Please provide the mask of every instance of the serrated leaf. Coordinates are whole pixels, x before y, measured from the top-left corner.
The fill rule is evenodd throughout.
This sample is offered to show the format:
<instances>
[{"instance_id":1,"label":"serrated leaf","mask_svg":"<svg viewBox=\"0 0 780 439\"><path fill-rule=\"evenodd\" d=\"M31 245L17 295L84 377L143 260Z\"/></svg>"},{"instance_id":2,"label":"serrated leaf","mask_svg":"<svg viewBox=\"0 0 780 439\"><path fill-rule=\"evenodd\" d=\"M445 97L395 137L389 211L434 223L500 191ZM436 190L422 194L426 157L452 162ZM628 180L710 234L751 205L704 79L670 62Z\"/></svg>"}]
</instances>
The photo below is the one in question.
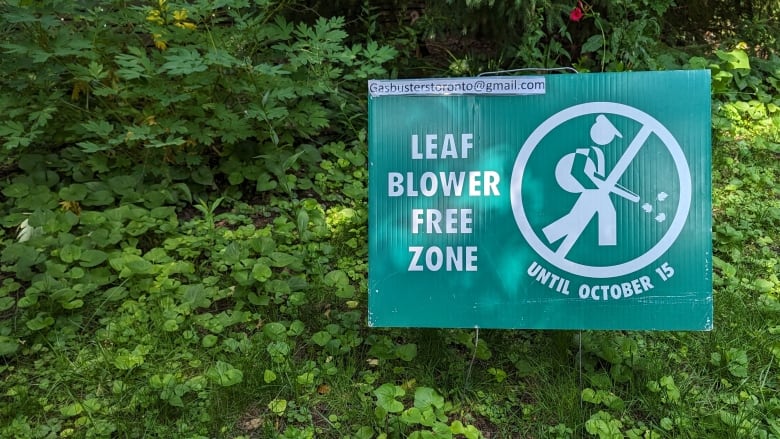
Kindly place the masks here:
<instances>
[{"instance_id":1,"label":"serrated leaf","mask_svg":"<svg viewBox=\"0 0 780 439\"><path fill-rule=\"evenodd\" d=\"M172 76L187 75L192 73L205 71L207 67L202 57L198 51L193 49L179 48L174 48L167 51L164 57L166 61L160 68L159 72L168 74Z\"/></svg>"},{"instance_id":2,"label":"serrated leaf","mask_svg":"<svg viewBox=\"0 0 780 439\"><path fill-rule=\"evenodd\" d=\"M114 128L113 125L105 120L101 119L99 120L91 120L87 122L82 123L81 126L90 133L94 134L101 138L105 139L109 137Z\"/></svg>"}]
</instances>

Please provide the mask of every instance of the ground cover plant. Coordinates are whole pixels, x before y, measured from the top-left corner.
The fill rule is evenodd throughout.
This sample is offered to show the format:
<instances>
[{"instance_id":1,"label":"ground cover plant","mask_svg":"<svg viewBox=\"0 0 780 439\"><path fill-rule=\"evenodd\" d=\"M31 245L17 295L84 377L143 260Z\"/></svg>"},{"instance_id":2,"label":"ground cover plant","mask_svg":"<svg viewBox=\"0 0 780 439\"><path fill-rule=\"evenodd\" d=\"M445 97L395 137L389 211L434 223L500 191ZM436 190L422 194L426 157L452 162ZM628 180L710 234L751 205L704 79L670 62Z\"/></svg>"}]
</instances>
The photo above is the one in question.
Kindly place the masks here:
<instances>
[{"instance_id":1,"label":"ground cover plant","mask_svg":"<svg viewBox=\"0 0 780 439\"><path fill-rule=\"evenodd\" d=\"M303 2L258 0L36 2L1 0L0 153L0 437L451 438L553 438L780 437L780 237L780 66L770 3L748 2L750 10L733 10L723 1L702 17L668 2L481 2L337 2L312 7ZM368 329L366 323L367 192L365 79L372 77L473 74L486 69L531 66L575 65L582 70L710 68L713 76L713 203L715 331L693 333ZM506 46L485 30L497 16L517 24ZM457 32L442 21L447 7L458 20ZM469 45L489 49L477 54L465 49Z\"/></svg>"}]
</instances>

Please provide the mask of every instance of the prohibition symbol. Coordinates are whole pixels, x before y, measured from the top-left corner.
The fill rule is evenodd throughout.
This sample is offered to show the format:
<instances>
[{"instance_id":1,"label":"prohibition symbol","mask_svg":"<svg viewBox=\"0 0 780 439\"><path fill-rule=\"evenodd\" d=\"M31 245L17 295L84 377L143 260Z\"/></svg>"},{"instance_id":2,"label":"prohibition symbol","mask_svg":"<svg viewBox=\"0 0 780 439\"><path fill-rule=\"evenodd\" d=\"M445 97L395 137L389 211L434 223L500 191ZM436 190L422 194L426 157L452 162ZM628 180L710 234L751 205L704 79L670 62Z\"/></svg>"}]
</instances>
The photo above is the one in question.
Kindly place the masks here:
<instances>
[{"instance_id":1,"label":"prohibition symbol","mask_svg":"<svg viewBox=\"0 0 780 439\"><path fill-rule=\"evenodd\" d=\"M662 256L676 241L686 222L691 204L692 188L690 171L684 153L671 132L653 117L631 106L609 102L590 102L569 107L551 116L535 129L520 149L513 168L511 183L511 203L515 220L522 235L537 254L558 268L575 275L593 278L606 278L622 276L644 268ZM665 234L645 252L634 258L611 265L588 265L569 259L569 251L582 238L585 228L595 220L598 232L596 242L588 243L595 254L620 246L616 233L617 227L632 227L634 224L619 224L612 195L628 200L639 208L640 200L638 195L618 183L652 134L662 142L672 159L679 179L679 192L677 208ZM540 228L539 233L531 226L523 197L523 183L532 153L547 135L566 122L584 115L595 121L590 129L590 139L595 144L588 148L574 148L561 154L555 166L554 176L557 186L554 190L577 194L577 199L567 214ZM639 130L631 139L625 138L609 119L629 118L640 126ZM601 146L621 148L620 157L611 169L607 170ZM657 222L669 221L662 212L655 217ZM649 213L653 208L646 203L640 207ZM663 192L658 194L659 201L668 195ZM642 178L654 178L647 175Z\"/></svg>"}]
</instances>

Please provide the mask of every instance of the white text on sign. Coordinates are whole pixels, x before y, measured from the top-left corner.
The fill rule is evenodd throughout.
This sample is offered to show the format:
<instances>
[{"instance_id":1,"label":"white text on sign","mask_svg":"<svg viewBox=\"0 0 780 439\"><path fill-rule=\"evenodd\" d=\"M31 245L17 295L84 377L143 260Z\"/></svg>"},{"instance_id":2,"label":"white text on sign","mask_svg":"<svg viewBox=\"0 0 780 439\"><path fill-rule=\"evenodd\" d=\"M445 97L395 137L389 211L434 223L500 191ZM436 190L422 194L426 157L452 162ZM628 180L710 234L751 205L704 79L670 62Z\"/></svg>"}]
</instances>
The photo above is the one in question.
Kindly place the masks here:
<instances>
[{"instance_id":1,"label":"white text on sign","mask_svg":"<svg viewBox=\"0 0 780 439\"><path fill-rule=\"evenodd\" d=\"M465 133L461 135L460 149L456 146L454 134L445 134L443 142L441 146L441 152L439 152L438 134L425 134L425 144L424 155L420 148L419 136L416 134L411 135L411 155L412 159L427 159L468 158L469 150L473 148L473 134L469 133Z\"/></svg>"},{"instance_id":2,"label":"white text on sign","mask_svg":"<svg viewBox=\"0 0 780 439\"><path fill-rule=\"evenodd\" d=\"M387 173L387 196L392 197L478 197L499 196L500 174L495 170L465 170L464 171L391 172ZM413 245L408 247L410 261L407 270L411 272L435 271L477 271L478 247L466 245L426 246ZM447 161L469 159L475 150L474 133L425 133L423 134L411 134L409 151L412 160L426 160ZM448 208L443 205L436 208L411 208L411 235L471 235L474 227L473 208Z\"/></svg>"},{"instance_id":3,"label":"white text on sign","mask_svg":"<svg viewBox=\"0 0 780 439\"><path fill-rule=\"evenodd\" d=\"M472 233L472 209L445 209L443 216L441 210L435 209L412 209L412 233L416 234L420 233L420 226L425 225L425 233L430 234L468 234Z\"/></svg>"},{"instance_id":4,"label":"white text on sign","mask_svg":"<svg viewBox=\"0 0 780 439\"><path fill-rule=\"evenodd\" d=\"M644 275L624 282L609 284L588 284L584 283L579 285L577 292L580 299L589 299L597 301L615 300L639 295L654 288L649 276ZM552 290L565 295L570 295L569 289L570 281L562 276L559 276L535 261L533 261L527 270L527 274L537 282L548 287Z\"/></svg>"},{"instance_id":5,"label":"white text on sign","mask_svg":"<svg viewBox=\"0 0 780 439\"><path fill-rule=\"evenodd\" d=\"M437 246L432 246L427 248L420 246L410 246L411 260L407 271L477 271L477 246L446 246L443 249Z\"/></svg>"},{"instance_id":6,"label":"white text on sign","mask_svg":"<svg viewBox=\"0 0 780 439\"><path fill-rule=\"evenodd\" d=\"M498 184L500 183L500 175L495 171L462 171L460 172L425 172L417 178L413 172L402 173L394 172L388 172L388 196L394 197L404 196L411 197L423 196L428 197L439 195L446 197L459 197L463 195L464 186L467 182L467 195L472 197L483 196L499 196Z\"/></svg>"}]
</instances>

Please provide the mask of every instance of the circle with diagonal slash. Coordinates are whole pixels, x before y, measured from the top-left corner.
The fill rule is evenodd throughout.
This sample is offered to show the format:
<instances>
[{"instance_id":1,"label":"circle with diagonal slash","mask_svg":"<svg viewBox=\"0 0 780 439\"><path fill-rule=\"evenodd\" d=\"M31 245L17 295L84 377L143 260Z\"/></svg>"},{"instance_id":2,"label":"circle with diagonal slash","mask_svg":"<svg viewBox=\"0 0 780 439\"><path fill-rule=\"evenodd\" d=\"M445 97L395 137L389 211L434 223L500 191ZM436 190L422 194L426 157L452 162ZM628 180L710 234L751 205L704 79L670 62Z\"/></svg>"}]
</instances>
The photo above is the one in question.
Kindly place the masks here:
<instances>
[{"instance_id":1,"label":"circle with diagonal slash","mask_svg":"<svg viewBox=\"0 0 780 439\"><path fill-rule=\"evenodd\" d=\"M593 278L607 278L616 277L632 273L645 267L661 257L676 241L686 222L691 204L692 188L690 171L684 154L679 144L669 130L653 117L631 106L610 102L590 102L569 107L549 117L532 132L519 151L513 169L511 181L511 204L515 220L522 235L534 251L548 262L562 270L575 275ZM557 253L542 241L532 227L525 210L522 192L523 179L531 154L543 139L558 126L574 118L591 114L613 114L631 119L643 125L642 130L648 130L662 141L674 162L679 179L680 189L679 200L675 216L666 232L657 243L641 255L625 262L607 266L586 265L567 259L565 254Z\"/></svg>"}]
</instances>

